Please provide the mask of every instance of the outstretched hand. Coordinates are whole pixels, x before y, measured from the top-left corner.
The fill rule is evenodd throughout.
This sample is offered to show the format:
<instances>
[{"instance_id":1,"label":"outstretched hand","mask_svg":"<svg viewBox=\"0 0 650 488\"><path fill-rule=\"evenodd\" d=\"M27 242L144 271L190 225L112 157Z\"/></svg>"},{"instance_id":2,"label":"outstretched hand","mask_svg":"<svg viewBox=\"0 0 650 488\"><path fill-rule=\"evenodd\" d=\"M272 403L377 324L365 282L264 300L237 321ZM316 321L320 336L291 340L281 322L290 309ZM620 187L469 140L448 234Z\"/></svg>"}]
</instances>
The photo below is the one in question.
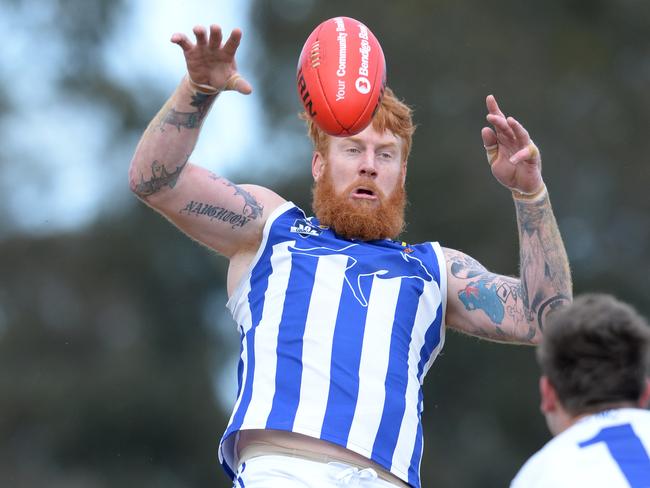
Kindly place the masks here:
<instances>
[{"instance_id":1,"label":"outstretched hand","mask_svg":"<svg viewBox=\"0 0 650 488\"><path fill-rule=\"evenodd\" d=\"M512 117L507 117L501 112L494 96L490 94L486 99L488 114L486 119L494 128L484 127L481 132L483 142L492 173L501 184L524 195L530 195L538 193L544 186L541 174L541 157L538 148L532 141L526 129L516 120Z\"/></svg>"},{"instance_id":2,"label":"outstretched hand","mask_svg":"<svg viewBox=\"0 0 650 488\"><path fill-rule=\"evenodd\" d=\"M238 73L235 59L235 55L242 36L241 30L235 28L226 42L222 45L223 37L221 27L213 23L209 29L209 35L203 26L196 26L192 29L196 39L196 45L183 33L174 33L170 41L182 47L190 79L196 84L219 91L228 90L234 90L244 94L251 94L252 86Z\"/></svg>"}]
</instances>

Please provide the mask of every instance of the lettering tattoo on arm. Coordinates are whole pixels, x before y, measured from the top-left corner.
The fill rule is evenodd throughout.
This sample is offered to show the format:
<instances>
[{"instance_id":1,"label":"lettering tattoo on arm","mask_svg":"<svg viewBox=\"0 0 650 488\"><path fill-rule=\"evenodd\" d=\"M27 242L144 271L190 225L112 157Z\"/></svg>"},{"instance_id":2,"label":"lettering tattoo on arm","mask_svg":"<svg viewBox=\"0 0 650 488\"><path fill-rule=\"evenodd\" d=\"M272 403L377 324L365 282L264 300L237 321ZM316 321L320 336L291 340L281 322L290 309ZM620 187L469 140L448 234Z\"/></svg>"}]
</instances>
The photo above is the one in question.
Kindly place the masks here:
<instances>
[{"instance_id":1,"label":"lettering tattoo on arm","mask_svg":"<svg viewBox=\"0 0 650 488\"><path fill-rule=\"evenodd\" d=\"M240 187L224 178L211 174L209 175L214 181L219 181L235 190L234 194L242 197L244 201L242 210L238 212L204 202L191 201L187 203L185 207L180 210L180 213L190 215L207 217L212 221L216 220L220 222L230 223L232 229L243 227L251 221L262 217L263 209L263 205L258 202L253 195Z\"/></svg>"},{"instance_id":2,"label":"lettering tattoo on arm","mask_svg":"<svg viewBox=\"0 0 650 488\"><path fill-rule=\"evenodd\" d=\"M183 162L172 171L168 171L165 165L160 163L158 160L154 160L151 165L152 176L149 180L145 180L144 174L140 173L140 181L134 185L134 192L141 197L145 197L153 194L159 191L166 186L170 188L174 188L181 173L187 163L189 158L189 153Z\"/></svg>"},{"instance_id":3,"label":"lettering tattoo on arm","mask_svg":"<svg viewBox=\"0 0 650 488\"><path fill-rule=\"evenodd\" d=\"M198 109L193 112L184 112L178 111L173 108L169 109L162 119L159 126L160 130L164 133L164 124L175 126L180 133L181 127L192 129L200 127L209 110L210 107L217 96L197 93L192 96L192 101L190 105Z\"/></svg>"},{"instance_id":4,"label":"lettering tattoo on arm","mask_svg":"<svg viewBox=\"0 0 650 488\"><path fill-rule=\"evenodd\" d=\"M253 219L241 213L235 212L218 206L203 202L193 201L188 202L184 208L179 211L182 214L207 217L211 221L224 222L230 224L232 229L240 228L243 227Z\"/></svg>"}]
</instances>

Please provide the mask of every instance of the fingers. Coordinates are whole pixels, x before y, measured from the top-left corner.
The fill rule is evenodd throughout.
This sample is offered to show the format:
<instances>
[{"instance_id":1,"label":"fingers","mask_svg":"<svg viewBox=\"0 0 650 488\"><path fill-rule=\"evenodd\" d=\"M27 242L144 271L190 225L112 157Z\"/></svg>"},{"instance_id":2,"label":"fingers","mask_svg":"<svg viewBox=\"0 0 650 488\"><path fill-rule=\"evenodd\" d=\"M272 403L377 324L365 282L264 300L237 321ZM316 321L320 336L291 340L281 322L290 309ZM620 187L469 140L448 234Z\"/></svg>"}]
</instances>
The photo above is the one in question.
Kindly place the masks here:
<instances>
[{"instance_id":1,"label":"fingers","mask_svg":"<svg viewBox=\"0 0 650 488\"><path fill-rule=\"evenodd\" d=\"M222 31L220 26L213 23L210 27L210 34L208 46L212 49L217 49L220 47L222 40Z\"/></svg>"},{"instance_id":2,"label":"fingers","mask_svg":"<svg viewBox=\"0 0 650 488\"><path fill-rule=\"evenodd\" d=\"M171 38L171 42L176 44L180 46L184 52L192 49L193 45L185 34L179 33L174 33Z\"/></svg>"},{"instance_id":3,"label":"fingers","mask_svg":"<svg viewBox=\"0 0 650 488\"><path fill-rule=\"evenodd\" d=\"M248 94L252 93L252 87L248 81L238 74L233 74L228 80L225 85L224 90L233 90L243 94Z\"/></svg>"},{"instance_id":4,"label":"fingers","mask_svg":"<svg viewBox=\"0 0 650 488\"><path fill-rule=\"evenodd\" d=\"M515 143L521 146L526 145L530 142L530 137L527 131L515 118L510 116L506 117L499 108L493 95L489 95L486 99L486 104L489 112L486 117L487 121L494 127L499 142L510 142Z\"/></svg>"},{"instance_id":5,"label":"fingers","mask_svg":"<svg viewBox=\"0 0 650 488\"><path fill-rule=\"evenodd\" d=\"M539 151L536 145L531 141L528 145L511 156L508 160L513 164L517 164L520 162L529 160L533 162L536 162L540 160L540 156Z\"/></svg>"},{"instance_id":6,"label":"fingers","mask_svg":"<svg viewBox=\"0 0 650 488\"><path fill-rule=\"evenodd\" d=\"M505 118L505 115L501 111L494 96L490 94L486 98L486 106L488 110L489 113L495 115L500 116Z\"/></svg>"},{"instance_id":7,"label":"fingers","mask_svg":"<svg viewBox=\"0 0 650 488\"><path fill-rule=\"evenodd\" d=\"M502 145L506 148L505 154L512 154L508 159L512 164L517 164L522 161L528 161L536 163L541 162L541 157L537 146L533 143L527 130L513 117L506 117L500 109L493 95L488 95L486 99L486 104L488 111L486 119L494 128L484 127L481 132L483 143L487 153L488 160L491 165L499 153L499 146Z\"/></svg>"},{"instance_id":8,"label":"fingers","mask_svg":"<svg viewBox=\"0 0 650 488\"><path fill-rule=\"evenodd\" d=\"M194 45L185 34L181 33L174 33L171 38L171 42L177 44L185 51L192 49ZM205 30L203 26L198 25L193 28L193 32L195 36L197 46L203 46L207 45L207 35ZM218 31L218 35L219 39L217 43L217 48L221 41L221 32L217 25ZM210 40L212 41L212 35Z\"/></svg>"},{"instance_id":9,"label":"fingers","mask_svg":"<svg viewBox=\"0 0 650 488\"><path fill-rule=\"evenodd\" d=\"M216 24L211 24L208 33L204 27L199 24L192 29L196 39L196 46L203 47L207 47L212 50L217 50L221 48L227 56L234 57L240 43L242 36L242 32L239 28L234 29L225 44L221 46L223 35L221 27ZM171 38L171 42L178 44L185 52L191 49L195 46L184 33L174 33Z\"/></svg>"},{"instance_id":10,"label":"fingers","mask_svg":"<svg viewBox=\"0 0 650 488\"><path fill-rule=\"evenodd\" d=\"M510 141L514 142L516 138L515 134L507 119L503 115L489 114L486 117L487 121L493 126L496 132L497 136L501 142L506 142Z\"/></svg>"},{"instance_id":11,"label":"fingers","mask_svg":"<svg viewBox=\"0 0 650 488\"><path fill-rule=\"evenodd\" d=\"M234 29L226 42L223 47L224 52L230 56L234 56L239 45L241 40L242 35L242 31L239 29Z\"/></svg>"},{"instance_id":12,"label":"fingers","mask_svg":"<svg viewBox=\"0 0 650 488\"><path fill-rule=\"evenodd\" d=\"M194 33L197 41L197 45L202 46L207 46L211 49L220 49L223 38L222 28L216 24L211 24L209 30L209 36L203 26L198 25L193 28ZM241 40L242 32L240 29L233 29L228 39L222 48L225 54L234 57Z\"/></svg>"},{"instance_id":13,"label":"fingers","mask_svg":"<svg viewBox=\"0 0 650 488\"><path fill-rule=\"evenodd\" d=\"M481 135L486 153L487 160L490 165L491 166L498 155L498 143L496 135L493 130L485 126L481 131Z\"/></svg>"},{"instance_id":14,"label":"fingers","mask_svg":"<svg viewBox=\"0 0 650 488\"><path fill-rule=\"evenodd\" d=\"M252 93L253 89L249 82L242 78L240 78L235 88L238 92L247 95L251 93Z\"/></svg>"},{"instance_id":15,"label":"fingers","mask_svg":"<svg viewBox=\"0 0 650 488\"><path fill-rule=\"evenodd\" d=\"M486 147L492 146L496 144L497 144L497 138L495 133L491 128L485 127L481 130L481 136L483 141L483 145Z\"/></svg>"},{"instance_id":16,"label":"fingers","mask_svg":"<svg viewBox=\"0 0 650 488\"><path fill-rule=\"evenodd\" d=\"M197 44L199 46L203 46L207 45L207 34L205 28L202 26L198 25L193 28L193 32L196 38Z\"/></svg>"},{"instance_id":17,"label":"fingers","mask_svg":"<svg viewBox=\"0 0 650 488\"><path fill-rule=\"evenodd\" d=\"M176 33L172 35L171 41L183 49L187 64L191 82L207 93L231 90L246 94L253 92L251 84L238 74L235 59L235 55L242 37L242 31L235 28L222 46L223 34L221 27L216 24L211 24L208 29L201 25L196 25L192 30L197 42L193 44L186 35L181 33ZM224 84L222 80L229 76Z\"/></svg>"},{"instance_id":18,"label":"fingers","mask_svg":"<svg viewBox=\"0 0 650 488\"><path fill-rule=\"evenodd\" d=\"M523 143L528 143L530 140L529 134L525 128L516 120L512 117L508 117L507 120L508 124L512 130L516 138Z\"/></svg>"}]
</instances>

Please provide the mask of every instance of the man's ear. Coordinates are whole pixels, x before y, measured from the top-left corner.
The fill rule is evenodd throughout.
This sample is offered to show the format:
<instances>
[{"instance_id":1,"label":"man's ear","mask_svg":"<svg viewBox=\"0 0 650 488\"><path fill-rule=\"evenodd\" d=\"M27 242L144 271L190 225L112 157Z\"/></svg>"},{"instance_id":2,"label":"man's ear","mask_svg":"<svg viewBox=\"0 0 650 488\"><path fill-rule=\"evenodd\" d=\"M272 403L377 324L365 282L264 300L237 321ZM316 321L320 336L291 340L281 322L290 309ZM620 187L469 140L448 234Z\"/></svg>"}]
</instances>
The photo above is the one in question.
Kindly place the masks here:
<instances>
[{"instance_id":1,"label":"man's ear","mask_svg":"<svg viewBox=\"0 0 650 488\"><path fill-rule=\"evenodd\" d=\"M650 404L650 379L646 378L645 385L645 387L640 398L639 402L639 406L642 408L647 408Z\"/></svg>"},{"instance_id":2,"label":"man's ear","mask_svg":"<svg viewBox=\"0 0 650 488\"><path fill-rule=\"evenodd\" d=\"M405 186L407 170L407 162L406 160L402 162L402 184L403 188Z\"/></svg>"},{"instance_id":3,"label":"man's ear","mask_svg":"<svg viewBox=\"0 0 650 488\"><path fill-rule=\"evenodd\" d=\"M540 401L540 408L541 412L545 414L554 411L558 409L559 403L556 390L550 382L547 376L542 375L539 380L539 387L541 400Z\"/></svg>"},{"instance_id":4,"label":"man's ear","mask_svg":"<svg viewBox=\"0 0 650 488\"><path fill-rule=\"evenodd\" d=\"M314 151L312 159L312 174L314 181L318 180L322 174L326 163L321 153L317 151Z\"/></svg>"}]
</instances>

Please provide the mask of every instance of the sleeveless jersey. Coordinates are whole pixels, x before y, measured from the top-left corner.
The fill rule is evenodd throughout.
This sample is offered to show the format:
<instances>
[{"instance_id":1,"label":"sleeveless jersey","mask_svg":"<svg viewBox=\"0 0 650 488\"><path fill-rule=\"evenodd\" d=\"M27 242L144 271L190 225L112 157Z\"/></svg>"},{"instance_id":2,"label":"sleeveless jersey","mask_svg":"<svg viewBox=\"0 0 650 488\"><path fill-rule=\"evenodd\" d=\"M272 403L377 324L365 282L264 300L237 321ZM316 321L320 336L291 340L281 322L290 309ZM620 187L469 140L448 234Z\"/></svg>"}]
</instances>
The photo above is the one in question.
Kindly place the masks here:
<instances>
[{"instance_id":1,"label":"sleeveless jersey","mask_svg":"<svg viewBox=\"0 0 650 488\"><path fill-rule=\"evenodd\" d=\"M344 239L306 215L291 202L287 202L273 212L265 226L262 242L248 272L231 297L227 305L238 325L241 339L237 399L219 450L220 461L230 476L236 470L235 433L245 429L271 429L295 432L334 443L369 458L414 487L420 487L419 473L423 447L421 416L423 407L422 380L444 344L444 317L446 302L446 269L442 250L437 243L410 245L389 240L365 241Z\"/></svg>"},{"instance_id":2,"label":"sleeveless jersey","mask_svg":"<svg viewBox=\"0 0 650 488\"><path fill-rule=\"evenodd\" d=\"M583 418L548 442L544 447L527 461L511 483L511 488L574 488L578 487L601 488L650 488L650 411L632 408L605 411Z\"/></svg>"}]
</instances>

